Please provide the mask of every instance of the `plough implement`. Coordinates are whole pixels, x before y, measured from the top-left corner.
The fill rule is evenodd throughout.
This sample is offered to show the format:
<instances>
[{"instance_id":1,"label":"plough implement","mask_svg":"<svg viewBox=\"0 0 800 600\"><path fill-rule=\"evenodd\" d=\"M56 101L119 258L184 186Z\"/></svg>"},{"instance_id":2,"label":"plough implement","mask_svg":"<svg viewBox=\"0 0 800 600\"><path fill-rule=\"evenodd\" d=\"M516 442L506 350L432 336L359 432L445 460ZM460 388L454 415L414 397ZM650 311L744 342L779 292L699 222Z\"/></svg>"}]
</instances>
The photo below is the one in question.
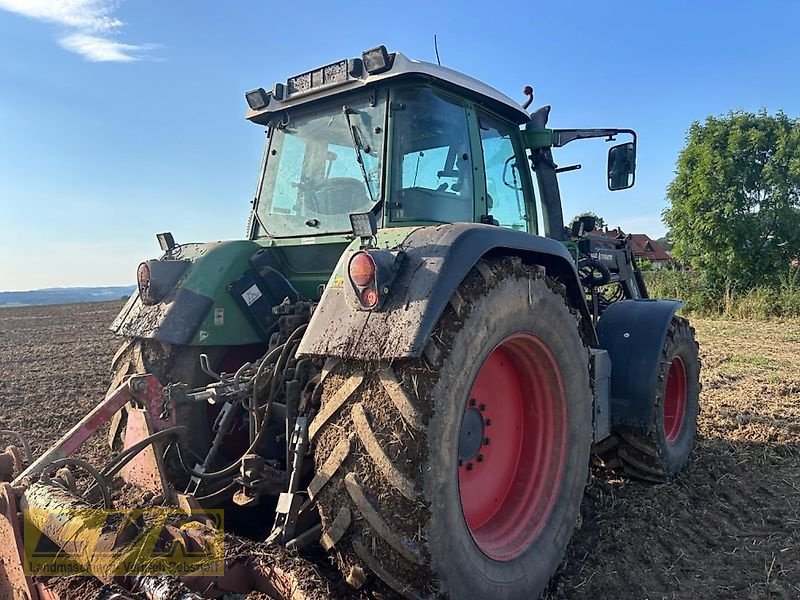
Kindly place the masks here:
<instances>
[{"instance_id":1,"label":"plough implement","mask_svg":"<svg viewBox=\"0 0 800 600\"><path fill-rule=\"evenodd\" d=\"M8 446L0 456L0 524L0 535L6 542L0 551L3 573L0 579L0 599L46 600L60 597L47 586L53 577L78 574L94 576L103 583L114 584L113 598L122 599L124 590L151 598L216 598L226 593L258 590L273 597L299 600L304 597L293 574L261 559L242 557L225 560L222 510L202 509L193 495L174 492L162 456L185 428L164 413L165 391L154 375L130 376L40 457L33 461L25 437L8 429L1 434L14 436L17 444ZM100 469L74 456L81 444L109 423L122 408L128 413L122 451ZM115 475L161 501L146 507L114 509L111 487ZM91 482L82 493L77 489L81 471ZM220 393L218 387L198 391L203 398ZM286 529L284 519L276 532Z\"/></svg>"}]
</instances>

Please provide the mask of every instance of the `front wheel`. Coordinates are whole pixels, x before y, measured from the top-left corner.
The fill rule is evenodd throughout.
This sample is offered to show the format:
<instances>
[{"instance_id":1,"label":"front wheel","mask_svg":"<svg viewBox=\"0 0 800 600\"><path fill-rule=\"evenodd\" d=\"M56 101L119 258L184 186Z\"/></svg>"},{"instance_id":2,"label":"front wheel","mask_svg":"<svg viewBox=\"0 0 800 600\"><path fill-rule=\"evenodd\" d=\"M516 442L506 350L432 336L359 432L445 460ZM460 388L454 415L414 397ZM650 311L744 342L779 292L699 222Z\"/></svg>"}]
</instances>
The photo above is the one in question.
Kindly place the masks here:
<instances>
[{"instance_id":1,"label":"front wheel","mask_svg":"<svg viewBox=\"0 0 800 600\"><path fill-rule=\"evenodd\" d=\"M653 396L653 419L648 434L619 433L619 445L613 448L624 471L633 477L647 481L660 482L675 476L685 468L696 440L697 418L699 413L700 369L699 348L694 335L694 330L686 319L675 316L670 325L663 350L659 374Z\"/></svg>"},{"instance_id":2,"label":"front wheel","mask_svg":"<svg viewBox=\"0 0 800 600\"><path fill-rule=\"evenodd\" d=\"M348 580L358 585L369 572L405 597L494 598L504 600L538 597L558 566L575 525L586 480L591 438L591 392L588 370L588 353L580 336L576 318L565 303L561 287L536 269L508 259L480 265L465 279L438 324L425 359L389 366L342 363L325 379L322 406L311 426L317 470L309 491L317 500L323 523L322 545L333 551Z\"/></svg>"}]
</instances>

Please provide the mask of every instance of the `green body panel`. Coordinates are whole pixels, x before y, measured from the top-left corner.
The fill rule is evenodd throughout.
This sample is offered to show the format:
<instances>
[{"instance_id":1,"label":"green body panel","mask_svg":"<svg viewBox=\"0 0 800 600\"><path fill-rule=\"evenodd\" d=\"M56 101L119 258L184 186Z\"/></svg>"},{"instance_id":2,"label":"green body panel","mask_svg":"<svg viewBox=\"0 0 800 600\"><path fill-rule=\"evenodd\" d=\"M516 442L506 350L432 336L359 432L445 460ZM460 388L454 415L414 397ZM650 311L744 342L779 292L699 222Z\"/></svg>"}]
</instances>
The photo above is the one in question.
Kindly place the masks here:
<instances>
[{"instance_id":1,"label":"green body panel","mask_svg":"<svg viewBox=\"0 0 800 600\"><path fill-rule=\"evenodd\" d=\"M156 339L195 346L226 346L262 343L267 341L229 289L230 285L248 272L253 272L251 258L260 250L267 250L277 269L291 284L303 298L319 300L321 286L327 284L342 253L354 239L353 234L301 238L244 240L182 244L176 259L190 261L189 266L176 285L172 294L156 305L144 305L138 295L134 294L111 326L113 331L124 336ZM178 334L171 325L187 320L199 324L190 336L176 341L170 337ZM209 305L198 314L199 301L191 306L185 305L179 292L186 292ZM381 236L385 243L395 245L406 236Z\"/></svg>"},{"instance_id":2,"label":"green body panel","mask_svg":"<svg viewBox=\"0 0 800 600\"><path fill-rule=\"evenodd\" d=\"M261 341L261 337L244 314L228 291L227 286L245 272L249 267L249 259L262 246L255 242L242 240L199 245L192 264L183 279L178 285L214 300L213 308L203 321L193 339L190 345L232 345L257 343ZM224 316L222 324L215 320L215 316L221 308Z\"/></svg>"},{"instance_id":3,"label":"green body panel","mask_svg":"<svg viewBox=\"0 0 800 600\"><path fill-rule=\"evenodd\" d=\"M344 250L356 238L351 234L335 234L322 236L311 236L300 238L264 238L257 240L261 246L276 249L275 257L280 265L280 270L289 280L302 297L318 300L320 296L319 290L321 285L327 284L333 268ZM299 256L312 267L300 269L288 259L290 253L297 257Z\"/></svg>"},{"instance_id":4,"label":"green body panel","mask_svg":"<svg viewBox=\"0 0 800 600\"><path fill-rule=\"evenodd\" d=\"M520 130L525 148L533 150L533 149L550 147L554 145L554 137L553 130L545 128L546 129L528 129Z\"/></svg>"},{"instance_id":5,"label":"green body panel","mask_svg":"<svg viewBox=\"0 0 800 600\"><path fill-rule=\"evenodd\" d=\"M320 286L328 283L332 270L319 267L323 265L335 265L340 255L353 239L353 235L329 235L303 238L244 240L217 244L201 253L179 285L213 299L215 307L206 317L192 340L191 345L241 345L265 342L229 291L228 286L251 268L250 259L261 248L275 249L273 255L279 266L280 272L287 278L302 297L318 300ZM298 268L287 259L289 252L302 253L303 262L318 266L311 270ZM217 309L223 309L225 317L223 325L215 325Z\"/></svg>"},{"instance_id":6,"label":"green body panel","mask_svg":"<svg viewBox=\"0 0 800 600\"><path fill-rule=\"evenodd\" d=\"M192 264L180 282L178 287L186 288L205 296L213 298L217 296L221 286L227 285L230 280L237 278L246 268L250 257L262 246L255 241L239 240L208 243L204 244L193 244L182 246L183 251L180 258L192 260Z\"/></svg>"}]
</instances>

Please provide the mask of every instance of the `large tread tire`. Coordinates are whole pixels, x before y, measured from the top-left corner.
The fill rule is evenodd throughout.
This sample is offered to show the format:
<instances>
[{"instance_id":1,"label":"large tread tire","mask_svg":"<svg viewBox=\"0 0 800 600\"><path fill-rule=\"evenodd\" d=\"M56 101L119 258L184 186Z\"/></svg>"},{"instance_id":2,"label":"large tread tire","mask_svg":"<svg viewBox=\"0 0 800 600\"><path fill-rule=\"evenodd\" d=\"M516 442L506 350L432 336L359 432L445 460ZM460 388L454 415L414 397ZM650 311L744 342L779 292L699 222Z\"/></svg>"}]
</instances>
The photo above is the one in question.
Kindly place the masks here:
<instances>
[{"instance_id":1,"label":"large tread tire","mask_svg":"<svg viewBox=\"0 0 800 600\"><path fill-rule=\"evenodd\" d=\"M188 346L172 345L149 339L129 338L122 343L112 360L112 377L108 392L115 390L126 376L136 374L154 374L163 386L178 382L185 383L191 387L203 385L209 382L209 378L199 367L199 354L204 353L208 354L213 365L223 353L223 348L204 348ZM187 447L196 453L203 452L210 442L205 414L200 410L187 410L179 416L179 423L187 426L193 435L187 437ZM108 435L108 442L112 450L120 450L124 439L125 407L114 415Z\"/></svg>"},{"instance_id":2,"label":"large tread tire","mask_svg":"<svg viewBox=\"0 0 800 600\"><path fill-rule=\"evenodd\" d=\"M676 477L686 466L696 440L697 418L700 410L699 399L701 388L700 378L701 362L699 356L699 346L695 339L695 330L684 317L676 317L672 319L663 348L657 387L654 394L653 419L648 435L623 432L616 433L619 442L601 455L601 461L608 466L620 469L629 476L647 482L660 483ZM665 423L665 406L670 378L670 369L678 358L684 369L686 382L685 395L685 405L682 415L682 421L676 431L671 424ZM668 436L668 430L672 430L673 436Z\"/></svg>"},{"instance_id":3,"label":"large tread tire","mask_svg":"<svg viewBox=\"0 0 800 600\"><path fill-rule=\"evenodd\" d=\"M424 358L387 365L341 361L324 377L321 409L310 426L316 470L309 492L318 505L323 523L322 546L329 550L348 581L358 587L369 573L404 598L490 598L504 600L537 597L542 593L561 560L575 526L587 478L592 430L588 351L580 335L578 317L565 303L563 286L545 276L541 268L523 265L517 258L478 263L456 291L435 330ZM459 489L459 436L472 385L487 356L503 341L518 333L532 334L542 341L553 355L560 380L559 393L564 399L560 480L550 511L534 538L509 560L493 560L479 548L465 520Z\"/></svg>"}]
</instances>

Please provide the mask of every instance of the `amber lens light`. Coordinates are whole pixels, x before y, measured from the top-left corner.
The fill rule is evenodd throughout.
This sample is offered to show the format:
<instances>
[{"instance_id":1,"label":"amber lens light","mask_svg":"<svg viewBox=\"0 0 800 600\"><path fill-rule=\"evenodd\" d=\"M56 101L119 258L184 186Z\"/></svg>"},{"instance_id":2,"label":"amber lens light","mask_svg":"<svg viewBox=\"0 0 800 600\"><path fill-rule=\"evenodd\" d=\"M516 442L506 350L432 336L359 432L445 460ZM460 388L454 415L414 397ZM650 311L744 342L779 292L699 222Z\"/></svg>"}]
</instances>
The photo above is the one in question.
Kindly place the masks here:
<instances>
[{"instance_id":1,"label":"amber lens light","mask_svg":"<svg viewBox=\"0 0 800 600\"><path fill-rule=\"evenodd\" d=\"M365 288L362 293L362 303L367 307L373 307L377 305L379 299L379 295L377 291L373 288Z\"/></svg>"},{"instance_id":2,"label":"amber lens light","mask_svg":"<svg viewBox=\"0 0 800 600\"><path fill-rule=\"evenodd\" d=\"M352 257L349 264L349 275L352 282L357 286L365 286L374 281L376 269L374 261L367 252L359 252Z\"/></svg>"}]
</instances>

